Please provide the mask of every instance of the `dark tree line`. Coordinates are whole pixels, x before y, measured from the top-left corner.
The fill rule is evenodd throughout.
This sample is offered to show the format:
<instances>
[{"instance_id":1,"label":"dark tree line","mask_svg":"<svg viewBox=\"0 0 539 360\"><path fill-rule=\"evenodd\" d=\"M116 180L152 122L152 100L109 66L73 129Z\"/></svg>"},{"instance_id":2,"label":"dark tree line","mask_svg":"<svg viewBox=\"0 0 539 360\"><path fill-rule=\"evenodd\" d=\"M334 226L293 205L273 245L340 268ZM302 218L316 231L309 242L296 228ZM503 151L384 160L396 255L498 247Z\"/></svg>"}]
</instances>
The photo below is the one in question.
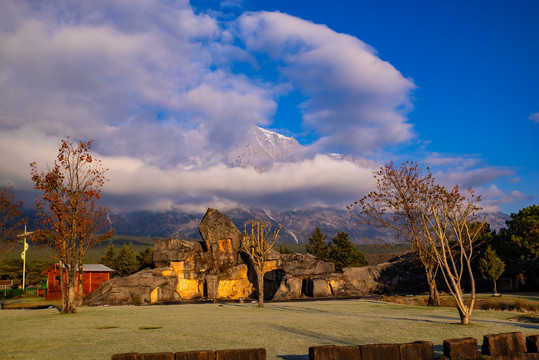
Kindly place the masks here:
<instances>
[{"instance_id":1,"label":"dark tree line","mask_svg":"<svg viewBox=\"0 0 539 360\"><path fill-rule=\"evenodd\" d=\"M306 244L306 249L307 253L314 255L317 259L334 263L336 272L342 272L345 267L356 267L369 265L362 253L356 249L349 239L349 235L344 232L340 232L334 237L330 243L326 243L327 235L322 232L318 226L310 237L308 239L308 244Z\"/></svg>"},{"instance_id":2,"label":"dark tree line","mask_svg":"<svg viewBox=\"0 0 539 360\"><path fill-rule=\"evenodd\" d=\"M120 249L116 250L113 243L110 242L105 252L105 254L98 262L109 267L116 271L110 275L113 277L122 276L127 276L146 268L154 268L153 259L153 248L148 248L136 254L131 243L128 245L124 243Z\"/></svg>"}]
</instances>

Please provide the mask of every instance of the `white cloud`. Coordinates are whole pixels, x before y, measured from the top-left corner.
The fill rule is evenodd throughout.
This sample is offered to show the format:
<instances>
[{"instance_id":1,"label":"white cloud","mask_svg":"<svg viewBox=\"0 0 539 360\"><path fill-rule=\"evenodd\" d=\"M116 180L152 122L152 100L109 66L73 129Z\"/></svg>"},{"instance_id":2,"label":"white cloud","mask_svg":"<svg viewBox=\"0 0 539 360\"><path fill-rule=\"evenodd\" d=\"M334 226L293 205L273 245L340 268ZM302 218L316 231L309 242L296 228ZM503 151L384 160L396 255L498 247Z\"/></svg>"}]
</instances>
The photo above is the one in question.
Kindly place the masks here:
<instances>
[{"instance_id":1,"label":"white cloud","mask_svg":"<svg viewBox=\"0 0 539 360\"><path fill-rule=\"evenodd\" d=\"M111 181L106 185L106 192L118 197L139 197L141 203L134 205L137 199L132 199L130 206L150 207L154 209L163 206L160 210L169 210L173 208L190 209L203 209L216 204L231 206L246 204L253 206L299 208L313 206L337 206L342 208L353 199L360 197L372 188L374 181L370 169L360 167L350 162L334 160L326 156L318 155L313 159L300 162L279 164L269 171L261 173L251 168L229 168L221 164L209 168L196 170L172 169L164 169L144 164L141 160L130 158L103 158L104 164L111 169L109 175ZM150 198L153 205L145 203Z\"/></svg>"},{"instance_id":2,"label":"white cloud","mask_svg":"<svg viewBox=\"0 0 539 360\"><path fill-rule=\"evenodd\" d=\"M509 204L531 198L529 196L517 190L510 190L506 192L502 190L495 184L491 184L490 186L486 187L481 187L477 189L477 193L481 195L483 200L480 204L483 208L483 211L490 212L499 211L501 206L505 204Z\"/></svg>"},{"instance_id":3,"label":"white cloud","mask_svg":"<svg viewBox=\"0 0 539 360\"><path fill-rule=\"evenodd\" d=\"M30 126L49 135L96 139L96 149L106 154L120 154L155 160L157 164L169 166L199 158L210 157L241 138L251 124L267 124L276 108L273 88L228 71L212 68L213 55L223 53L222 46L232 48L219 40L221 32L215 19L203 14L194 14L187 1L168 3L141 1L117 2L90 2L64 1L25 7L24 2L10 2L8 7L20 20L8 29L0 30L0 127L5 128Z\"/></svg>"},{"instance_id":4,"label":"white cloud","mask_svg":"<svg viewBox=\"0 0 539 360\"><path fill-rule=\"evenodd\" d=\"M299 162L280 164L262 174L252 169L228 168L216 161L226 149L242 140L252 125L271 125L279 96L297 88L308 100L301 106L304 129L320 135L310 154L322 150L359 152L376 150L411 139L415 135L406 117L414 84L388 63L378 58L372 48L358 39L289 15L263 12L245 14L231 24L222 24L209 14L195 13L187 0L168 2L145 0L115 1L88 1L68 0L49 2L3 0L0 16L0 183L9 182L22 191L31 190L29 162L35 161L43 168L54 161L60 139L70 136L74 140L95 139L95 156L111 169L103 194L114 210L138 209L203 211L208 206L224 208L244 205L295 208L314 206L344 206L372 189L373 181L370 168L320 155ZM487 182L513 173L511 169L483 167L472 158L453 158L435 154L428 160L434 164L454 167L441 173L447 181L482 186ZM260 53L270 57L271 66L280 70L279 80L241 74L232 66L238 62L255 66ZM245 42L243 48L236 46L238 40Z\"/></svg>"},{"instance_id":5,"label":"white cloud","mask_svg":"<svg viewBox=\"0 0 539 360\"><path fill-rule=\"evenodd\" d=\"M358 39L349 35L337 33L323 25L319 25L281 13L260 12L243 14L238 21L241 37L244 41L248 50L267 54L285 64L278 69L309 99L303 105L303 124L305 128L316 131L321 137L317 145L325 150L368 151L382 148L387 145L400 143L409 140L413 137L412 127L407 121L405 114L411 108L410 93L415 86L411 80L405 78L390 64L378 58L372 48Z\"/></svg>"},{"instance_id":6,"label":"white cloud","mask_svg":"<svg viewBox=\"0 0 539 360\"><path fill-rule=\"evenodd\" d=\"M529 116L529 120L532 120L535 124L539 124L539 112L535 113L534 113Z\"/></svg>"}]
</instances>

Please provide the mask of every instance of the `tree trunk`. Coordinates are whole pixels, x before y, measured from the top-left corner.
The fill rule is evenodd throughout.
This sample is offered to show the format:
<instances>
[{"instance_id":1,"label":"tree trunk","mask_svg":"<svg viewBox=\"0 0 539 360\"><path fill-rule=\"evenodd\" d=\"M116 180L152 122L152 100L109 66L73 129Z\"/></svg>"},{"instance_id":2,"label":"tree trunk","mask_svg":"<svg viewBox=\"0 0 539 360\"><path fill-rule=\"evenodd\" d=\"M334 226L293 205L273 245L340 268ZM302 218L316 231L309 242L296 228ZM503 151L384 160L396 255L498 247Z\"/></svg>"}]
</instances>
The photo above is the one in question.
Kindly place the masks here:
<instances>
[{"instance_id":1,"label":"tree trunk","mask_svg":"<svg viewBox=\"0 0 539 360\"><path fill-rule=\"evenodd\" d=\"M60 284L61 289L62 307L62 313L64 313L64 309L68 308L67 307L67 301L68 303L67 297L66 284L67 274L65 274L64 263L62 260L59 260L59 264Z\"/></svg>"},{"instance_id":2,"label":"tree trunk","mask_svg":"<svg viewBox=\"0 0 539 360\"><path fill-rule=\"evenodd\" d=\"M431 306L440 306L439 294L436 283L436 277L435 272L434 274L432 270L426 270L427 280L427 281L429 288L429 292L428 305Z\"/></svg>"},{"instance_id":3,"label":"tree trunk","mask_svg":"<svg viewBox=\"0 0 539 360\"><path fill-rule=\"evenodd\" d=\"M76 306L82 306L82 300L84 296L83 291L83 264L79 262L78 271L78 278L77 285L76 302Z\"/></svg>"},{"instance_id":4,"label":"tree trunk","mask_svg":"<svg viewBox=\"0 0 539 360\"><path fill-rule=\"evenodd\" d=\"M68 289L68 301L65 312L63 311L65 313L69 314L76 313L75 299L76 291L75 286L75 282L73 281L69 284ZM74 278L73 280L75 280L75 276Z\"/></svg>"},{"instance_id":5,"label":"tree trunk","mask_svg":"<svg viewBox=\"0 0 539 360\"><path fill-rule=\"evenodd\" d=\"M257 276L258 290L258 307L263 307L264 305L264 273L259 269L255 267L255 271Z\"/></svg>"},{"instance_id":6,"label":"tree trunk","mask_svg":"<svg viewBox=\"0 0 539 360\"><path fill-rule=\"evenodd\" d=\"M459 307L458 310L460 318L461 324L465 324L468 325L470 320L471 314L470 312L463 312Z\"/></svg>"},{"instance_id":7,"label":"tree trunk","mask_svg":"<svg viewBox=\"0 0 539 360\"><path fill-rule=\"evenodd\" d=\"M497 292L496 279L493 280L494 284L494 294L497 294Z\"/></svg>"},{"instance_id":8,"label":"tree trunk","mask_svg":"<svg viewBox=\"0 0 539 360\"><path fill-rule=\"evenodd\" d=\"M65 305L63 304L61 313L68 314L76 313L75 299L76 295L76 270L74 264L70 264L70 268L67 269L66 274L65 295L64 293L63 299L65 299Z\"/></svg>"}]
</instances>

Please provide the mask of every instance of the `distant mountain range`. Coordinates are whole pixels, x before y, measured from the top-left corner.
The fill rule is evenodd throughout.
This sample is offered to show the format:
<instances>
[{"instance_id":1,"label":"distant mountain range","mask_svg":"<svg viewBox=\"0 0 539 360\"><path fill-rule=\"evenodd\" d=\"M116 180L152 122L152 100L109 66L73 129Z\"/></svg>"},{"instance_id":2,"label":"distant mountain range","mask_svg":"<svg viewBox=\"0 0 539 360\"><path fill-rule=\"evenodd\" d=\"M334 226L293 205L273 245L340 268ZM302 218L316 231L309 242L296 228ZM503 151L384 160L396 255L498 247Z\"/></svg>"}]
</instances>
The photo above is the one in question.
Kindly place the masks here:
<instances>
[{"instance_id":1,"label":"distant mountain range","mask_svg":"<svg viewBox=\"0 0 539 360\"><path fill-rule=\"evenodd\" d=\"M285 243L305 243L318 225L324 233L328 235L328 241L336 235L338 231L344 231L350 235L350 240L355 243L376 243L380 242L393 243L403 241L395 238L392 232L386 229L378 229L372 226L360 225L347 210L329 209L291 210L280 211L261 209L236 209L224 212L242 232L245 224L253 220L261 220L270 224L274 227L283 226L277 241ZM158 212L141 211L111 215L111 220L117 234L136 236L151 236L189 238L201 238L197 227L205 214L190 214L172 211L166 212ZM505 221L510 219L509 216L500 212L484 214L491 228L497 230L505 227Z\"/></svg>"},{"instance_id":2,"label":"distant mountain range","mask_svg":"<svg viewBox=\"0 0 539 360\"><path fill-rule=\"evenodd\" d=\"M246 208L239 208L223 211L243 232L245 223L255 220L261 220L275 227L283 225L278 240L285 243L305 243L318 225L328 237L328 241L337 235L338 230L349 234L351 241L355 243L376 242L398 242L391 231L359 224L347 209L336 209L320 208L297 210L277 210ZM223 154L219 161L230 167L253 168L260 172L269 171L276 163L297 162L309 157L309 151L292 137L287 137L272 131L253 126L250 130L248 138ZM118 235L160 237L201 238L197 227L205 214L193 214L174 211L160 212L139 211L111 214L110 219ZM365 168L375 169L379 166L374 162L364 158L337 154L325 154L335 160L350 162ZM508 215L499 212L485 214L492 229L498 230L505 226L505 221L509 219Z\"/></svg>"},{"instance_id":3,"label":"distant mountain range","mask_svg":"<svg viewBox=\"0 0 539 360\"><path fill-rule=\"evenodd\" d=\"M279 236L279 242L292 243L305 243L318 225L328 237L328 241L337 235L338 230L349 234L351 241L355 243L376 242L398 242L391 231L358 224L351 213L345 209L333 209L323 208L296 210L276 210L247 208L222 211L233 221L240 230L244 230L244 224L253 220L261 220L270 224L274 227L283 226ZM297 162L309 156L307 149L292 137L287 137L272 131L253 126L250 130L249 135L245 141L236 145L228 152L223 154L221 161L229 167L254 168L261 173L272 168L276 163ZM160 212L138 211L140 212L122 213L111 216L111 220L118 234L138 236L155 236L189 238L200 238L198 226L204 214L191 214L173 211ZM374 162L364 158L337 154L325 154L335 160L351 162L366 168L375 169L379 166ZM505 221L510 218L502 213L488 213L487 220L493 229L499 229L505 226Z\"/></svg>"}]
</instances>

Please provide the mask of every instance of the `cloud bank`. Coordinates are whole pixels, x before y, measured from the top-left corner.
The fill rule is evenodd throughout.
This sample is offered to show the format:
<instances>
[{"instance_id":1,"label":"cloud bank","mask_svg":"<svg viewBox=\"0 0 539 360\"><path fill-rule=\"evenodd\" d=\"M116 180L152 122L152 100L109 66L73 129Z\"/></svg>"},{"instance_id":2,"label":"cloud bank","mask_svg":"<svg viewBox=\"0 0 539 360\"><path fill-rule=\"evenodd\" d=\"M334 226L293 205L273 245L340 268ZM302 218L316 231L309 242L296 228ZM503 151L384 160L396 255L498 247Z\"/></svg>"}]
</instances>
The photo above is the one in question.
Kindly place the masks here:
<instances>
[{"instance_id":1,"label":"cloud bank","mask_svg":"<svg viewBox=\"0 0 539 360\"><path fill-rule=\"evenodd\" d=\"M150 1L146 0L81 2L73 0L46 2L4 0L0 14L0 183L8 182L20 190L31 190L29 163L35 161L44 167L54 160L60 139L70 136L74 140L94 139L96 154L110 170L104 194L109 206L117 211L138 209L203 211L207 207L260 206L282 208L321 206L341 207L372 189L373 181L368 167L322 155L312 155L299 162L278 164L263 174L252 169L228 168L219 162L222 154L243 140L253 124L271 128L281 97L295 90L306 99L300 106L301 118L290 120L301 123L301 130L316 133L310 154L337 152L366 155L392 145L405 143L417 136L405 115L411 110L411 94L415 85L390 64L377 56L373 48L352 36L338 33L325 26L277 12L249 13L224 21L208 13L195 12L188 1ZM483 173L452 174L454 180L466 177L475 184L508 174L502 169L482 169Z\"/></svg>"}]
</instances>

